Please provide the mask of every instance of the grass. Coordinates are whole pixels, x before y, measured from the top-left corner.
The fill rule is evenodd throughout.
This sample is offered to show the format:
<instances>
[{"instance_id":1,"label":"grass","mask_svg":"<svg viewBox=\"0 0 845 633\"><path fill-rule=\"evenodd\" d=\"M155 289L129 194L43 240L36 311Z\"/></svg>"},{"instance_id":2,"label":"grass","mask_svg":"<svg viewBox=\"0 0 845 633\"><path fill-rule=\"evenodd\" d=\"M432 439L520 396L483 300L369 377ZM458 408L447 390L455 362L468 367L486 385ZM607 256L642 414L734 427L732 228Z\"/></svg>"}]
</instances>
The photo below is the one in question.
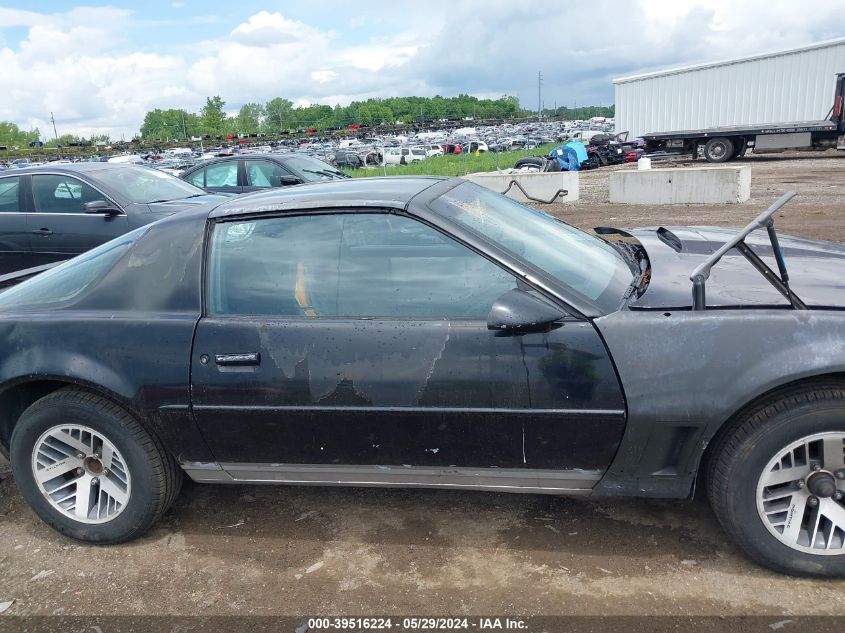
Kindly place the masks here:
<instances>
[{"instance_id":1,"label":"grass","mask_svg":"<svg viewBox=\"0 0 845 633\"><path fill-rule=\"evenodd\" d=\"M527 157L547 155L557 144L546 144L531 150L522 150L506 152L483 152L478 155L472 154L447 155L430 157L423 161L416 162L406 165L395 165L356 169L343 168L343 171L353 177L391 176L414 175L450 176L462 176L470 173L495 171L499 169L512 168L518 159Z\"/></svg>"}]
</instances>

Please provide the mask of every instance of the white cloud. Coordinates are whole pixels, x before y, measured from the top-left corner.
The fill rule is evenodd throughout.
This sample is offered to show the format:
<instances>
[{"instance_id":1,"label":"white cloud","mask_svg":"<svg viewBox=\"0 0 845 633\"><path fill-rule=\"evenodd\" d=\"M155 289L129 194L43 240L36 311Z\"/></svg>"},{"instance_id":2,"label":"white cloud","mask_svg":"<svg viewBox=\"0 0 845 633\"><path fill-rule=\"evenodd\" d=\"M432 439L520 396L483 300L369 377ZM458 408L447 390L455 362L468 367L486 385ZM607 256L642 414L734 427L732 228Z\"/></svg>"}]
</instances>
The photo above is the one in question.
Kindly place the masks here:
<instances>
[{"instance_id":1,"label":"white cloud","mask_svg":"<svg viewBox=\"0 0 845 633\"><path fill-rule=\"evenodd\" d=\"M295 20L280 12L262 11L233 26L229 33L213 40L171 43L180 53L163 53L154 45L132 40L137 13L122 9L81 7L58 13L0 8L0 64L5 92L0 102L0 118L47 131L50 111L55 112L59 132L133 134L139 129L145 112L154 108L182 107L198 111L207 95L219 94L235 112L242 103L284 96L298 103L346 103L353 99L380 96L468 92L479 95L517 94L528 107L535 107L537 70L543 70L545 104L612 102L610 78L648 68L727 58L767 51L845 35L845 0L807 1L799 11L795 4L756 0L645 0L633 1L595 0L590 3L538 6L503 0L458 3L451 0L432 0L420 5L374 2L343 34L320 27L317 13L312 21ZM12 47L1 29L26 27L27 37ZM197 14L187 19L194 23L221 23L222 16Z\"/></svg>"}]
</instances>

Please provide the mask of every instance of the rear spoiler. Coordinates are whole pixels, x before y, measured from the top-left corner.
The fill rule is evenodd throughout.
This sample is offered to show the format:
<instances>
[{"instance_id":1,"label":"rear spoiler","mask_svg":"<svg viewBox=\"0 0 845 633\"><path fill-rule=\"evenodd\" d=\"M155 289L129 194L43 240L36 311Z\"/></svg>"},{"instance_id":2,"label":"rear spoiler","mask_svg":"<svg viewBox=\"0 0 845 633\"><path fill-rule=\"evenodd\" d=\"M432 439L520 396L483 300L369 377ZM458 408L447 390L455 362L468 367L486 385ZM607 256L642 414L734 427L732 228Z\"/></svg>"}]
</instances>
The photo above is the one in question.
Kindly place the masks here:
<instances>
[{"instance_id":1,"label":"rear spoiler","mask_svg":"<svg viewBox=\"0 0 845 633\"><path fill-rule=\"evenodd\" d=\"M9 273L0 276L0 290L13 286L23 281L63 263L63 261L58 261Z\"/></svg>"}]
</instances>

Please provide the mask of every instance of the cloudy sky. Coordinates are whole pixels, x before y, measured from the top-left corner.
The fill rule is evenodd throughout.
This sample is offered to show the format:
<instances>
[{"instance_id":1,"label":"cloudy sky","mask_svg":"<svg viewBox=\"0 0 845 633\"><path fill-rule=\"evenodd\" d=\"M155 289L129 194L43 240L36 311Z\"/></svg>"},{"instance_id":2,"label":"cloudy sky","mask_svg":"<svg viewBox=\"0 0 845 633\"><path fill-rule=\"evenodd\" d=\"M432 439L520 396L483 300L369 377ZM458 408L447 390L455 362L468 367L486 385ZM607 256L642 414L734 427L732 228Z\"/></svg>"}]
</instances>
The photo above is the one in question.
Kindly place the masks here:
<instances>
[{"instance_id":1,"label":"cloudy sky","mask_svg":"<svg viewBox=\"0 0 845 633\"><path fill-rule=\"evenodd\" d=\"M544 72L544 105L609 104L614 100L611 78L643 70L765 52L845 36L845 0L615 0L515 2L511 0L363 0L357 1L150 0L78 6L51 0L3 0L0 16L0 119L48 132L50 112L54 112L59 133L109 133L115 138L135 135L148 109L178 107L198 112L206 96L219 94L233 113L244 103L282 96L299 103L341 103L366 97L471 93L480 96L517 95L525 107L537 108L537 70Z\"/></svg>"}]
</instances>

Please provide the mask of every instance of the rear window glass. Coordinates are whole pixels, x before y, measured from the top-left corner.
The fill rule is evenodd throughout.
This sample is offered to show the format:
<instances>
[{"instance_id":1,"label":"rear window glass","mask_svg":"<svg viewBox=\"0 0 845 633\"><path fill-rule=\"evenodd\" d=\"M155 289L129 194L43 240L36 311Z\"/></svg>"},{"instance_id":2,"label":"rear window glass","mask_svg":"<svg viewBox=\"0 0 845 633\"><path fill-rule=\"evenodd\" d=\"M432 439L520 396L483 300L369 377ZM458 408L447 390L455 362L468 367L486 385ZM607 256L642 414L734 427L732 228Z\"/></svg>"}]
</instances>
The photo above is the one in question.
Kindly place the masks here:
<instances>
[{"instance_id":1,"label":"rear window glass","mask_svg":"<svg viewBox=\"0 0 845 633\"><path fill-rule=\"evenodd\" d=\"M105 275L121 257L147 230L146 226L126 234L6 290L0 293L0 311L29 311L63 306L72 304L85 294L86 290Z\"/></svg>"}]
</instances>

